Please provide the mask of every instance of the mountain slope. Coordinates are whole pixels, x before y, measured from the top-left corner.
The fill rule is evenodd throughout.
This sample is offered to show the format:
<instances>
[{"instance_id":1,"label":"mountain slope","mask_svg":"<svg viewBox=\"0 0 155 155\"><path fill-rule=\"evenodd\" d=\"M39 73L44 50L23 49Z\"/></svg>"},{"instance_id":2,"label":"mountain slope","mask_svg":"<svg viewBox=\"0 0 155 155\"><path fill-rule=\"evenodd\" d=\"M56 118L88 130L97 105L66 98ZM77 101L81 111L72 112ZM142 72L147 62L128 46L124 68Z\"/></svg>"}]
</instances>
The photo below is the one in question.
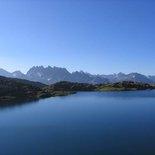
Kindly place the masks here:
<instances>
[{"instance_id":1,"label":"mountain slope","mask_svg":"<svg viewBox=\"0 0 155 155\"><path fill-rule=\"evenodd\" d=\"M49 67L45 68L42 66L35 66L37 67L33 67L27 72L26 77L27 75L27 79L34 81L38 81L46 84L50 84L55 83L59 81L67 80L67 79L70 75L70 74L65 68L53 67L47 66Z\"/></svg>"},{"instance_id":2,"label":"mountain slope","mask_svg":"<svg viewBox=\"0 0 155 155\"><path fill-rule=\"evenodd\" d=\"M30 85L24 84L8 78L2 77L0 77L0 98L1 100L6 99L6 100L9 99L7 100L14 99L29 99L34 98L37 94L38 90L39 91L41 90L37 87Z\"/></svg>"},{"instance_id":3,"label":"mountain slope","mask_svg":"<svg viewBox=\"0 0 155 155\"><path fill-rule=\"evenodd\" d=\"M27 79L34 81L38 81L47 84L51 84L56 83L62 81L76 82L83 83L92 83L90 84L104 83L108 82L108 79L103 78L98 76L93 75L80 71L82 72L75 72L71 73L64 68L55 67L51 67L49 66L46 68L45 68L42 66L35 66L37 67L32 67L27 73Z\"/></svg>"},{"instance_id":4,"label":"mountain slope","mask_svg":"<svg viewBox=\"0 0 155 155\"><path fill-rule=\"evenodd\" d=\"M11 77L12 77L12 74L5 70L1 68L0 69L0 76Z\"/></svg>"},{"instance_id":5,"label":"mountain slope","mask_svg":"<svg viewBox=\"0 0 155 155\"><path fill-rule=\"evenodd\" d=\"M101 76L107 78L108 78L110 82L118 82L127 81L140 82L144 83L148 83L150 84L155 82L152 80L153 78L148 77L144 75L137 73L123 74L125 73L117 73L119 74L104 75Z\"/></svg>"},{"instance_id":6,"label":"mountain slope","mask_svg":"<svg viewBox=\"0 0 155 155\"><path fill-rule=\"evenodd\" d=\"M81 83L96 84L114 82L118 82L127 81L140 82L152 84L155 83L155 76L146 76L138 73L134 73L126 74L122 73L107 75L92 75L92 74L81 71L70 72L65 68L56 67L52 67L48 66L49 67L38 66L34 66L25 74L19 71L14 71L16 72L10 73L8 72L3 69L0 69L0 75L7 77L15 78L24 79L31 81L34 81L42 83L49 85L62 81L75 82Z\"/></svg>"},{"instance_id":7,"label":"mountain slope","mask_svg":"<svg viewBox=\"0 0 155 155\"><path fill-rule=\"evenodd\" d=\"M26 75L24 74L20 71L16 71L12 73L11 76L11 77L15 78L26 79Z\"/></svg>"},{"instance_id":8,"label":"mountain slope","mask_svg":"<svg viewBox=\"0 0 155 155\"><path fill-rule=\"evenodd\" d=\"M38 82L30 81L25 79L13 78L9 78L9 79L14 81L17 82L25 84L30 85L41 88L43 88L48 85Z\"/></svg>"}]
</instances>

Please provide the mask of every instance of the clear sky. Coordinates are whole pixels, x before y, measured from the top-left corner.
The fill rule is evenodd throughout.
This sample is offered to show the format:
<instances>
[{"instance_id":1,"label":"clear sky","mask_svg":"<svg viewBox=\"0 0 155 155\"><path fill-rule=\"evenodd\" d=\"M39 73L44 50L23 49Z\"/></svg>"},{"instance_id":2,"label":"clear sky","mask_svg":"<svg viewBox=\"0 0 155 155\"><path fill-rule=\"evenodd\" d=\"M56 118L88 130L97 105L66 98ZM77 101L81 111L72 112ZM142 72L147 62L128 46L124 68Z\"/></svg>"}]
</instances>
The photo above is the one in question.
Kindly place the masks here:
<instances>
[{"instance_id":1,"label":"clear sky","mask_svg":"<svg viewBox=\"0 0 155 155\"><path fill-rule=\"evenodd\" d=\"M105 74L121 72L129 73L130 72L138 72L146 74L155 74L155 0L0 0L0 68L3 68L9 71L13 71L19 69L25 73L31 66L37 65L65 67L70 71L79 70L83 70L92 73L101 73Z\"/></svg>"}]
</instances>

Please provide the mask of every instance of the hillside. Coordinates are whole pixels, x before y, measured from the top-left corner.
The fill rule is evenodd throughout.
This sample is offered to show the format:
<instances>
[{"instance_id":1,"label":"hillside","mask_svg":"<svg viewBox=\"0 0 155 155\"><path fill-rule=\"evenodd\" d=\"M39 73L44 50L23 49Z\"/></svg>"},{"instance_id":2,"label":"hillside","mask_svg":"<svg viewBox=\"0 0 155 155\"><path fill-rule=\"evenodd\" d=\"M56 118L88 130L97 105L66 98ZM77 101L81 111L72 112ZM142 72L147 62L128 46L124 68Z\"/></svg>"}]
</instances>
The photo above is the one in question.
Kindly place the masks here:
<instances>
[{"instance_id":1,"label":"hillside","mask_svg":"<svg viewBox=\"0 0 155 155\"><path fill-rule=\"evenodd\" d=\"M154 89L155 85L145 84L146 83L128 82L129 81L121 82L104 84L94 84L96 85L84 83L70 82L64 81L53 84L49 86L36 82L25 80L13 78L8 78L0 76L0 103L2 103L12 101L23 101L36 100L42 98L50 97L55 96L62 96L67 95L78 92L79 91L118 91L137 90L141 90Z\"/></svg>"},{"instance_id":2,"label":"hillside","mask_svg":"<svg viewBox=\"0 0 155 155\"><path fill-rule=\"evenodd\" d=\"M96 89L96 86L91 84L77 83L71 82L61 81L63 82L59 82L55 84L51 85L45 88L49 89L47 90L58 91L92 91Z\"/></svg>"},{"instance_id":3,"label":"hillside","mask_svg":"<svg viewBox=\"0 0 155 155\"><path fill-rule=\"evenodd\" d=\"M136 90L140 90L155 89L155 86L148 84L135 82L129 81L119 82L115 83L101 84L92 85L92 84L77 83L62 81L64 82L59 82L50 86L46 87L46 90L49 91L119 91Z\"/></svg>"},{"instance_id":4,"label":"hillside","mask_svg":"<svg viewBox=\"0 0 155 155\"><path fill-rule=\"evenodd\" d=\"M17 79L8 78L4 77L0 77L0 102L10 101L17 100L21 100L21 101L37 99L47 96L51 96L48 93L43 91L41 87L45 86L45 85L38 83L25 80Z\"/></svg>"},{"instance_id":5,"label":"hillside","mask_svg":"<svg viewBox=\"0 0 155 155\"><path fill-rule=\"evenodd\" d=\"M155 88L154 86L149 84L136 82L128 81L122 81L124 82L119 82L106 84L102 84L96 85L97 89L95 90L102 91L126 91L130 90L128 91L133 90L146 90L151 89L149 90L154 89L155 89Z\"/></svg>"}]
</instances>

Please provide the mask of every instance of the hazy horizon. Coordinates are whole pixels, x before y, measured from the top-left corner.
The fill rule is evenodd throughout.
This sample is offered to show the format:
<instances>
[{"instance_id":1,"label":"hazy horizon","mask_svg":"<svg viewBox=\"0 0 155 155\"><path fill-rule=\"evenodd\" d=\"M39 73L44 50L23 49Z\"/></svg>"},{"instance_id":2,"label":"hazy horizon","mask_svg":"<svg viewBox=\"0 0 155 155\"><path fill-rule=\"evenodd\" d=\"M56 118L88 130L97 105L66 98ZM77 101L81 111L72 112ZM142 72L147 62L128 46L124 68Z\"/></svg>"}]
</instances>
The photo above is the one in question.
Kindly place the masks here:
<instances>
[{"instance_id":1,"label":"hazy horizon","mask_svg":"<svg viewBox=\"0 0 155 155\"><path fill-rule=\"evenodd\" d=\"M74 0L76 1L68 0L21 0L8 0L6 1L0 1L0 18L1 22L0 27L0 49L1 53L0 62L0 67L12 72L19 69L25 73L30 67L38 65L49 66L60 66L67 68L70 72L78 70L82 70L94 74L108 74L121 72L125 73L136 72L147 75L155 75L154 63L155 53L155 23L154 19L155 15L155 1L149 0L116 0Z\"/></svg>"},{"instance_id":2,"label":"hazy horizon","mask_svg":"<svg viewBox=\"0 0 155 155\"><path fill-rule=\"evenodd\" d=\"M149 75L143 73L137 72L125 72L119 71L121 72L107 73L109 74L101 73L92 73L85 70L80 69L82 70L74 70L72 71L65 67L59 66L49 66L51 65L46 66L40 65L35 65L37 66L32 66L26 71L25 72L20 69L15 69L17 70L10 71L4 68L0 68L1 69L2 69L11 73L15 72L16 71L20 71L25 74L33 67L41 67L41 66L45 68L50 67L48 66L53 67L63 68L68 69L66 70L70 72L71 73L78 71L79 72L83 71L82 72L91 74L96 75L109 75L123 73L124 74L137 73L147 76L153 75L154 76L153 74L149 74Z\"/></svg>"}]
</instances>

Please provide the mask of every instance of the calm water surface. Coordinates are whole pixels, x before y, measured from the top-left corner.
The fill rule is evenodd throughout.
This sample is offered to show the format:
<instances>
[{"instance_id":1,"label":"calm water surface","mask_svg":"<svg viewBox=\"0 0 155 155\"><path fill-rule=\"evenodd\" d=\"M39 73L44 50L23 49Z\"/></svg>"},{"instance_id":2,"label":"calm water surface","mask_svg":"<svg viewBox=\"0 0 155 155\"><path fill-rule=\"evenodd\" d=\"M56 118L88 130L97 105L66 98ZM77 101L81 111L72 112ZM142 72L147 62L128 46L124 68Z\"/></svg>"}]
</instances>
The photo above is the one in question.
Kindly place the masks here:
<instances>
[{"instance_id":1,"label":"calm water surface","mask_svg":"<svg viewBox=\"0 0 155 155\"><path fill-rule=\"evenodd\" d=\"M0 107L0 155L155 155L155 91L136 91L134 92L105 92L101 93L95 92L90 92L80 93L64 97L58 97L41 100L37 102L26 103L22 105L9 107Z\"/></svg>"}]
</instances>

